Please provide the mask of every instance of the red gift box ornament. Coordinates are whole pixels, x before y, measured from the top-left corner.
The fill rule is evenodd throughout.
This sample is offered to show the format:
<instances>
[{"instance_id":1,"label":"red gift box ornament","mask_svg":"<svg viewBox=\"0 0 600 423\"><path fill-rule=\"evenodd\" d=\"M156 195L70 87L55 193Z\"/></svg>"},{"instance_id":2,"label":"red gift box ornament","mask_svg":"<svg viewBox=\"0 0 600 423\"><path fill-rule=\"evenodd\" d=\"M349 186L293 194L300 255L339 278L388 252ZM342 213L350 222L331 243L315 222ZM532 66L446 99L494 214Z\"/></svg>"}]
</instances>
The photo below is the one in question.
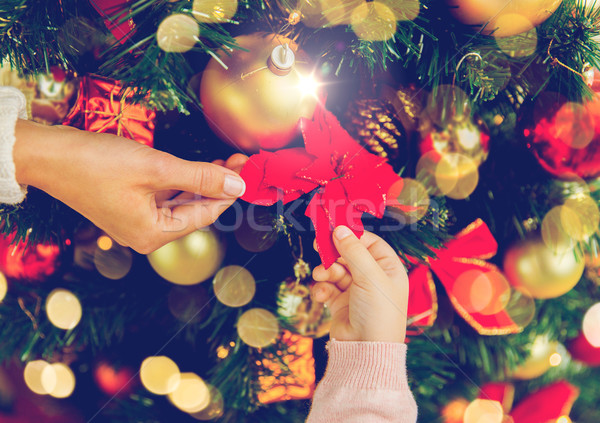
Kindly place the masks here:
<instances>
[{"instance_id":1,"label":"red gift box ornament","mask_svg":"<svg viewBox=\"0 0 600 423\"><path fill-rule=\"evenodd\" d=\"M90 0L91 4L102 17L107 28L121 44L125 43L135 32L136 26L131 16L130 4L130 0Z\"/></svg>"},{"instance_id":2,"label":"red gift box ornament","mask_svg":"<svg viewBox=\"0 0 600 423\"><path fill-rule=\"evenodd\" d=\"M510 294L510 288L497 267L485 261L496 254L498 245L486 224L478 218L446 244L445 249L433 250L437 258L428 260L429 266L422 264L415 267L409 272L409 303L408 310L409 322L416 326L430 326L435 322L437 311L437 297L432 272L436 275L446 290L449 298L458 314L464 319L481 335L500 335L518 333L523 329L514 322L499 301Z\"/></svg>"},{"instance_id":3,"label":"red gift box ornament","mask_svg":"<svg viewBox=\"0 0 600 423\"><path fill-rule=\"evenodd\" d=\"M75 105L62 124L93 132L108 133L134 140L142 144L152 147L155 125L155 112L136 104L132 104L130 100L133 94L133 90L127 89L123 91L121 85L116 81L106 78L95 76L83 76L80 81L80 91Z\"/></svg>"},{"instance_id":4,"label":"red gift box ornament","mask_svg":"<svg viewBox=\"0 0 600 423\"><path fill-rule=\"evenodd\" d=\"M401 179L393 170L386 160L370 153L357 143L342 127L334 115L319 104L312 120L300 118L300 126L306 147L284 149L273 152L264 151L252 156L242 170L241 175L248 187L242 199L254 204L268 206L280 201L286 204L316 189L316 191L305 212L315 227L317 247L323 263L328 268L340 257L332 241L332 232L335 227L342 225L349 227L359 239L365 231L361 219L364 212L382 219L385 209L389 188Z\"/></svg>"}]
</instances>

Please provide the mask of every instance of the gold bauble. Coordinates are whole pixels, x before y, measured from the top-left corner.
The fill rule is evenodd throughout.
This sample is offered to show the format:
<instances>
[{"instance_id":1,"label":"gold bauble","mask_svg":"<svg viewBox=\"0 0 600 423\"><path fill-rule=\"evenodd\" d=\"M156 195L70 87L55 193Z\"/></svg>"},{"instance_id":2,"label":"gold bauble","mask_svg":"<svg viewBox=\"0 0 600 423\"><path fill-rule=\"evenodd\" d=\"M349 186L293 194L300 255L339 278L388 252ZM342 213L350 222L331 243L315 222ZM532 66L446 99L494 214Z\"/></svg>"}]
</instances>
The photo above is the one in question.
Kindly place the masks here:
<instances>
[{"instance_id":1,"label":"gold bauble","mask_svg":"<svg viewBox=\"0 0 600 423\"><path fill-rule=\"evenodd\" d=\"M291 278L281 283L278 295L278 314L283 317L289 320L290 324L299 335L315 338L319 338L328 334L331 327L331 315L329 311L322 303L314 302L311 297L309 288L305 285Z\"/></svg>"},{"instance_id":2,"label":"gold bauble","mask_svg":"<svg viewBox=\"0 0 600 423\"><path fill-rule=\"evenodd\" d=\"M261 308L253 308L243 313L240 317L237 323L237 332L242 341L248 345L255 348L262 348L271 345L275 340L279 333L279 324L277 318L270 312Z\"/></svg>"},{"instance_id":3,"label":"gold bauble","mask_svg":"<svg viewBox=\"0 0 600 423\"><path fill-rule=\"evenodd\" d=\"M556 298L570 291L579 281L583 274L585 266L583 258L577 258L573 250L562 250L558 253L547 247L541 239L537 238L520 242L510 248L504 258L504 271L510 283L517 289L535 298L540 299Z\"/></svg>"},{"instance_id":4,"label":"gold bauble","mask_svg":"<svg viewBox=\"0 0 600 423\"><path fill-rule=\"evenodd\" d=\"M453 16L460 22L470 26L486 35L492 35L496 37L507 37L520 34L538 26L551 16L561 4L562 0L446 0Z\"/></svg>"},{"instance_id":5,"label":"gold bauble","mask_svg":"<svg viewBox=\"0 0 600 423\"><path fill-rule=\"evenodd\" d=\"M169 281L178 285L194 285L209 279L219 268L225 255L225 248L214 229L210 228L204 228L165 245L147 256L151 266L160 276Z\"/></svg>"},{"instance_id":6,"label":"gold bauble","mask_svg":"<svg viewBox=\"0 0 600 423\"><path fill-rule=\"evenodd\" d=\"M240 266L234 265L230 265L219 270L213 280L213 286L215 295L220 302L230 307L241 307L249 303L255 295L256 287L255 279L251 273L246 269Z\"/></svg>"},{"instance_id":7,"label":"gold bauble","mask_svg":"<svg viewBox=\"0 0 600 423\"><path fill-rule=\"evenodd\" d=\"M289 144L298 134L298 122L301 117L312 118L317 102L316 92L318 87L313 77L313 71L308 55L301 50L293 40L273 34L257 33L235 38L240 49L237 48L228 54L222 53L219 60L212 58L202 75L201 88L201 101L207 121L216 134L227 143L246 152L254 152L260 149L279 149ZM279 61L290 67L287 74L269 65L274 48L289 45L289 51L276 53ZM293 57L296 59L288 63L284 62Z\"/></svg>"},{"instance_id":8,"label":"gold bauble","mask_svg":"<svg viewBox=\"0 0 600 423\"><path fill-rule=\"evenodd\" d=\"M525 362L520 365L510 373L511 377L518 379L525 380L534 379L541 376L552 367L550 357L557 352L559 345L558 341L550 341L547 336L539 335L533 342L530 349L530 355Z\"/></svg>"}]
</instances>

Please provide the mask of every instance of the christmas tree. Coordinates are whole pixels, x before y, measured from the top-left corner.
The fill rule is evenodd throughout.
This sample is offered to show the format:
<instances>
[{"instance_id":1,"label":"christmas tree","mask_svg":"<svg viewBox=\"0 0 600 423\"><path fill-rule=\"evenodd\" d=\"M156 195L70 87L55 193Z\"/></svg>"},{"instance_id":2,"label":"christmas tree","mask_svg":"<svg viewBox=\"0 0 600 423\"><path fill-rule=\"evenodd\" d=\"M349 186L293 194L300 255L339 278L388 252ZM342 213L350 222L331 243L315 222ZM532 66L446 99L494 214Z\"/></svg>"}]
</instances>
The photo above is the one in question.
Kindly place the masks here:
<instances>
[{"instance_id":1,"label":"christmas tree","mask_svg":"<svg viewBox=\"0 0 600 423\"><path fill-rule=\"evenodd\" d=\"M208 420L228 422L304 421L327 359L328 310L310 299L311 269L336 259L330 244L331 225L346 224L358 235L365 229L379 234L394 247L410 271L408 372L422 422L600 422L600 231L600 132L594 127L600 120L600 9L593 0L157 0L0 0L0 83L16 86L27 95L32 120L119 135L190 160L212 162L241 151L252 157L242 172L248 192L215 223L144 256L124 247L65 205L32 187L24 204L1 207L0 352L8 378L0 378L0 421L177 422Z\"/></svg>"}]
</instances>

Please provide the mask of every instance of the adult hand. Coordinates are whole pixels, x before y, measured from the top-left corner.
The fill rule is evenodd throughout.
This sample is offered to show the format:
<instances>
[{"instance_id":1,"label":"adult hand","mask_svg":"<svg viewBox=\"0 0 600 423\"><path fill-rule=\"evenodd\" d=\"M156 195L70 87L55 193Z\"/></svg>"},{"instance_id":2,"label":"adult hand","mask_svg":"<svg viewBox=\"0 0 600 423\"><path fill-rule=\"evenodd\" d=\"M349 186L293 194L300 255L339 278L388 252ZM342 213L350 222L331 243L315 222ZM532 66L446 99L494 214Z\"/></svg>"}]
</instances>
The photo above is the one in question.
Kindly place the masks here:
<instances>
[{"instance_id":1,"label":"adult hand","mask_svg":"<svg viewBox=\"0 0 600 423\"><path fill-rule=\"evenodd\" d=\"M16 127L16 141L13 152L17 182L42 189L80 213L120 243L144 254L149 253L169 242L213 223L245 190L245 184L238 174L247 157L237 153L222 165L187 161L127 139L107 134L92 133L59 126L51 127L19 120Z\"/></svg>"},{"instance_id":2,"label":"adult hand","mask_svg":"<svg viewBox=\"0 0 600 423\"><path fill-rule=\"evenodd\" d=\"M311 288L314 301L326 303L332 314L331 338L340 341L405 342L408 296L408 278L407 273L397 254L392 247L379 237L366 231L360 240L346 227L341 226L335 229L333 239L341 258L328 269L321 265L313 269L313 279L318 282Z\"/></svg>"}]
</instances>

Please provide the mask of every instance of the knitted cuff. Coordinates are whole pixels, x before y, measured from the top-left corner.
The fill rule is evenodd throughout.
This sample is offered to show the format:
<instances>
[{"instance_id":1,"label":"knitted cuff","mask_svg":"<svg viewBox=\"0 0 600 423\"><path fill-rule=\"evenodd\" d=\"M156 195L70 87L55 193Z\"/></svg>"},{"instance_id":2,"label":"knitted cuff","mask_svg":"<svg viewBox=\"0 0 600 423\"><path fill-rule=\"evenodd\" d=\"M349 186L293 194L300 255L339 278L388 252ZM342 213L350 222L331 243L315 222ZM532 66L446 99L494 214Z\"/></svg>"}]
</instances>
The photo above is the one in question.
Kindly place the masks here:
<instances>
[{"instance_id":1,"label":"knitted cuff","mask_svg":"<svg viewBox=\"0 0 600 423\"><path fill-rule=\"evenodd\" d=\"M409 390L406 371L406 356L407 348L406 344L400 343L370 342L352 342L331 340L328 344L329 356L329 361L326 374L321 383L325 385L366 389Z\"/></svg>"},{"instance_id":2,"label":"knitted cuff","mask_svg":"<svg viewBox=\"0 0 600 423\"><path fill-rule=\"evenodd\" d=\"M15 142L15 129L17 118L27 119L25 96L18 89L11 87L0 87L0 203L11 204L17 204L23 201L27 191L27 187L23 185L19 185L15 176L15 166L13 158L13 149Z\"/></svg>"}]
</instances>

